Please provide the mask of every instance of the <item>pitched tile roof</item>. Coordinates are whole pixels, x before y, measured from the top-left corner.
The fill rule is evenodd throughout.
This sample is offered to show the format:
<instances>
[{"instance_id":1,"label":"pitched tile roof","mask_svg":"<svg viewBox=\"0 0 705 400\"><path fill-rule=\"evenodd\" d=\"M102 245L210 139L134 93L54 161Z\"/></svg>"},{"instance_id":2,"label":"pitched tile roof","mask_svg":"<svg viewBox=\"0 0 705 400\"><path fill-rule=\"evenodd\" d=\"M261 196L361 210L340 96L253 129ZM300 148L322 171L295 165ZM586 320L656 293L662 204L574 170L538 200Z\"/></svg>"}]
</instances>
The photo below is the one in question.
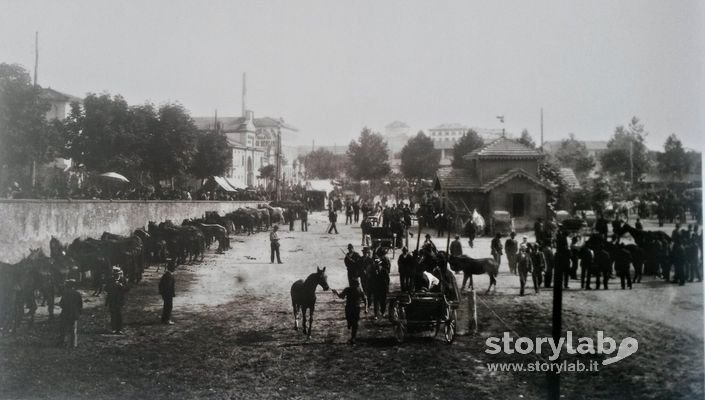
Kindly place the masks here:
<instances>
[{"instance_id":1,"label":"pitched tile roof","mask_svg":"<svg viewBox=\"0 0 705 400\"><path fill-rule=\"evenodd\" d=\"M501 137L479 148L474 150L463 157L464 159L485 158L543 158L544 154L537 150L529 147L515 140L504 137Z\"/></svg>"},{"instance_id":2,"label":"pitched tile roof","mask_svg":"<svg viewBox=\"0 0 705 400\"><path fill-rule=\"evenodd\" d=\"M449 191L472 191L479 190L481 185L477 176L472 171L465 169L461 169L449 167L438 168L436 176L436 183L440 183L440 187L444 190Z\"/></svg>"},{"instance_id":3,"label":"pitched tile roof","mask_svg":"<svg viewBox=\"0 0 705 400\"><path fill-rule=\"evenodd\" d=\"M560 175L566 185L572 190L581 190L581 185L576 176L574 172L571 168L560 168Z\"/></svg>"},{"instance_id":4,"label":"pitched tile roof","mask_svg":"<svg viewBox=\"0 0 705 400\"><path fill-rule=\"evenodd\" d=\"M484 184L481 184L478 178L472 171L465 169L460 169L449 167L439 169L436 175L436 187L439 183L442 190L454 192L481 192L485 193L515 178L519 177L527 179L537 185L549 190L551 189L550 185L544 182L520 168L512 169Z\"/></svg>"}]
</instances>

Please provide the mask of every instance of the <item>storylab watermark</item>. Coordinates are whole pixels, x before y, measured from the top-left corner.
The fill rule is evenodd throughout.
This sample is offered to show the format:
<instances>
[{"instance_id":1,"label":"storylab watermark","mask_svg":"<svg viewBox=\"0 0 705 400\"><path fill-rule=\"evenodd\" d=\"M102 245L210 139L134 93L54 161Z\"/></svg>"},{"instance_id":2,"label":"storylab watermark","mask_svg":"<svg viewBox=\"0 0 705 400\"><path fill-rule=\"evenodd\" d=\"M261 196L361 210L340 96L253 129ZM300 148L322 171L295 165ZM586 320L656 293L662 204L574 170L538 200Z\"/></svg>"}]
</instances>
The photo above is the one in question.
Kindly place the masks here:
<instances>
[{"instance_id":1,"label":"storylab watermark","mask_svg":"<svg viewBox=\"0 0 705 400\"><path fill-rule=\"evenodd\" d=\"M535 354L540 361L532 363L488 363L487 367L491 371L536 372L596 372L601 364L594 360L585 361L576 360L556 362L563 353L570 355L604 355L609 356L601 362L602 367L621 361L638 351L638 342L635 338L629 337L624 338L617 345L617 340L605 335L603 331L598 331L596 338L584 337L574 338L572 331L567 331L565 337L561 337L557 340L551 337L539 337L535 338L523 337L513 338L509 332L504 332L502 337L487 337L485 353L493 355L502 353L507 354Z\"/></svg>"}]
</instances>

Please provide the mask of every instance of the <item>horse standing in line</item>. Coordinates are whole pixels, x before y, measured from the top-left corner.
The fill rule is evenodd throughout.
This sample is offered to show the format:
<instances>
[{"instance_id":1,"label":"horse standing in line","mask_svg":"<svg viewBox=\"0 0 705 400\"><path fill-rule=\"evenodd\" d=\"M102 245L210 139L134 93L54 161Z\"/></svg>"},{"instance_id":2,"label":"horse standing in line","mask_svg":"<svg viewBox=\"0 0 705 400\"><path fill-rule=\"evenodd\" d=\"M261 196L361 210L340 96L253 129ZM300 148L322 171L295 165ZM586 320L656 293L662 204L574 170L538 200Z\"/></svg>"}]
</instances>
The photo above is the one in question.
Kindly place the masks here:
<instances>
[{"instance_id":1,"label":"horse standing in line","mask_svg":"<svg viewBox=\"0 0 705 400\"><path fill-rule=\"evenodd\" d=\"M326 272L325 274L326 267L320 268L317 267L317 272L309 275L305 280L298 280L292 284L291 291L292 304L294 313L294 317L295 325L293 329L298 330L298 313L301 309L303 329L303 333L307 335L309 339L311 335L312 322L316 299L315 289L320 285L324 291L329 290ZM309 310L309 321L307 330L306 317L306 311Z\"/></svg>"},{"instance_id":2,"label":"horse standing in line","mask_svg":"<svg viewBox=\"0 0 705 400\"><path fill-rule=\"evenodd\" d=\"M490 278L490 284L487 290L488 294L493 286L496 288L496 277L498 273L498 263L492 258L474 259L464 255L462 256L450 256L448 259L451 269L456 273L462 271L464 275L461 291L465 288L466 282L474 275L488 274ZM471 288L472 286L472 279L471 281Z\"/></svg>"}]
</instances>

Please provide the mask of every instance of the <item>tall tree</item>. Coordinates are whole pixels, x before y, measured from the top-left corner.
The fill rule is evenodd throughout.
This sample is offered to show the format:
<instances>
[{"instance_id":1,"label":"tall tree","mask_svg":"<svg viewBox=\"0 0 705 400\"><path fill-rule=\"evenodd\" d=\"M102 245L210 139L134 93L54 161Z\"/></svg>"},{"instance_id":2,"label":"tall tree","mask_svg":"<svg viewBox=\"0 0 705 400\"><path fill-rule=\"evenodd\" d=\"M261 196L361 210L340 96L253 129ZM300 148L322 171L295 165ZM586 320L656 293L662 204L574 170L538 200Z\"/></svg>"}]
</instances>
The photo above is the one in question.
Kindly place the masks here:
<instances>
[{"instance_id":1,"label":"tall tree","mask_svg":"<svg viewBox=\"0 0 705 400\"><path fill-rule=\"evenodd\" d=\"M185 174L192 162L196 140L196 126L187 112L179 103L167 103L158 109L158 123L147 144L147 164L156 188L160 190L159 181Z\"/></svg>"},{"instance_id":2,"label":"tall tree","mask_svg":"<svg viewBox=\"0 0 705 400\"><path fill-rule=\"evenodd\" d=\"M432 139L428 137L420 130L417 135L409 140L406 145L402 148L401 155L401 171L407 179L421 179L433 177L437 170L440 160L440 153L433 150L433 143Z\"/></svg>"},{"instance_id":3,"label":"tall tree","mask_svg":"<svg viewBox=\"0 0 705 400\"><path fill-rule=\"evenodd\" d=\"M389 151L387 145L382 136L378 133L372 133L368 128L364 128L361 133L357 141L351 141L348 147L347 153L350 163L348 166L348 172L351 177L358 180L371 179L379 179L384 177L390 173L391 169L388 160Z\"/></svg>"},{"instance_id":4,"label":"tall tree","mask_svg":"<svg viewBox=\"0 0 705 400\"><path fill-rule=\"evenodd\" d=\"M542 162L539 166L539 177L546 182L548 182L553 188L547 201L549 208L554 211L557 211L565 198L567 191L567 186L561 175L559 166L551 162Z\"/></svg>"},{"instance_id":5,"label":"tall tree","mask_svg":"<svg viewBox=\"0 0 705 400\"><path fill-rule=\"evenodd\" d=\"M0 63L0 166L6 175L28 187L32 184L34 165L51 160L55 155L60 146L57 133L54 128L54 124L46 121L45 117L50 105L40 97L40 89L32 84L29 74L21 65Z\"/></svg>"},{"instance_id":6,"label":"tall tree","mask_svg":"<svg viewBox=\"0 0 705 400\"><path fill-rule=\"evenodd\" d=\"M627 128L620 126L616 128L613 136L609 141L607 145L607 149L602 155L600 159L603 171L615 176L621 176L624 181L630 181L632 173L635 182L649 167L648 152L644 142L647 134L643 126L637 117L633 117Z\"/></svg>"},{"instance_id":7,"label":"tall tree","mask_svg":"<svg viewBox=\"0 0 705 400\"><path fill-rule=\"evenodd\" d=\"M529 133L527 129L524 129L521 134L520 138L517 141L531 148L536 148L536 144L534 140L530 134Z\"/></svg>"},{"instance_id":8,"label":"tall tree","mask_svg":"<svg viewBox=\"0 0 705 400\"><path fill-rule=\"evenodd\" d=\"M324 179L332 179L339 178L345 170L347 159L347 155L337 154L323 148L319 148L309 153L301 158L306 170L306 173L309 178Z\"/></svg>"},{"instance_id":9,"label":"tall tree","mask_svg":"<svg viewBox=\"0 0 705 400\"><path fill-rule=\"evenodd\" d=\"M690 157L688 157L683 147L681 142L675 134L671 134L667 139L664 145L664 152L657 155L658 171L665 176L669 177L673 180L677 180L681 178L690 171Z\"/></svg>"},{"instance_id":10,"label":"tall tree","mask_svg":"<svg viewBox=\"0 0 705 400\"><path fill-rule=\"evenodd\" d=\"M559 165L571 168L579 179L583 182L585 181L588 175L595 165L595 161L589 153L587 147L583 142L576 140L574 134L571 133L569 138L561 141L560 145L553 156L555 158Z\"/></svg>"},{"instance_id":11,"label":"tall tree","mask_svg":"<svg viewBox=\"0 0 705 400\"><path fill-rule=\"evenodd\" d=\"M190 167L191 174L198 178L203 179L212 176L219 176L224 174L227 169L231 166L232 161L230 149L228 145L227 137L222 132L214 131L210 131L199 135L196 140L196 151Z\"/></svg>"},{"instance_id":12,"label":"tall tree","mask_svg":"<svg viewBox=\"0 0 705 400\"><path fill-rule=\"evenodd\" d=\"M452 167L457 168L462 168L468 165L463 158L463 157L474 150L483 146L484 142L477 132L471 129L470 129L456 142L453 148L453 154Z\"/></svg>"}]
</instances>

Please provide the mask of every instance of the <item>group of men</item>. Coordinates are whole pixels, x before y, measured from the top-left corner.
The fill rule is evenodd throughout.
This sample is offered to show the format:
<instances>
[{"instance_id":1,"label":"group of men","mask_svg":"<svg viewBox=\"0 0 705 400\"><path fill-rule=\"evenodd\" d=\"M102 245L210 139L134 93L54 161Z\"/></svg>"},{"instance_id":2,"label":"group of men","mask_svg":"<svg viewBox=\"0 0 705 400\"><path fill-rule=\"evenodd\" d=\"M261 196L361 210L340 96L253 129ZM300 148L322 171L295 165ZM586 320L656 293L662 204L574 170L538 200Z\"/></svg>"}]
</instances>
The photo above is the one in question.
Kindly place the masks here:
<instances>
[{"instance_id":1,"label":"group of men","mask_svg":"<svg viewBox=\"0 0 705 400\"><path fill-rule=\"evenodd\" d=\"M78 321L83 309L83 297L76 288L76 280L68 279L65 283L61 299L58 304L61 309L59 320L59 336L58 345L63 346L68 345L69 348L76 348L78 344ZM112 275L106 286L106 298L105 307L109 310L111 330L113 334L123 334L123 322L122 313L129 287L120 267L113 267ZM161 317L161 323L169 325L174 325L171 316L175 294L175 284L174 273L176 265L174 261L170 260L165 271L158 284L159 293L163 300L163 307Z\"/></svg>"}]
</instances>

